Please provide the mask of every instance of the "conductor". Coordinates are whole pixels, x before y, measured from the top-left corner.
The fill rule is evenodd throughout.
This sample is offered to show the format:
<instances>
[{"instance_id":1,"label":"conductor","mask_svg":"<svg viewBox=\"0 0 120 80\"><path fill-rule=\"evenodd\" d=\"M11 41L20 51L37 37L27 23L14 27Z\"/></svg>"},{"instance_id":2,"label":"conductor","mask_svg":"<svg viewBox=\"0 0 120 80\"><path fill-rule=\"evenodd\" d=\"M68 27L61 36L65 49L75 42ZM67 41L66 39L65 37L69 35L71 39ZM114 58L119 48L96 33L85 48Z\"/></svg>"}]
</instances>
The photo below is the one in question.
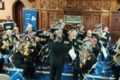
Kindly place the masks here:
<instances>
[{"instance_id":1,"label":"conductor","mask_svg":"<svg viewBox=\"0 0 120 80\"><path fill-rule=\"evenodd\" d=\"M56 34L55 41L54 39L53 43L51 47L50 58L49 62L51 67L50 72L49 80L61 80L62 73L64 65L65 52L66 53L72 48L68 46L66 46L66 45L62 43L62 38L63 40L62 35L62 31L60 31L58 30Z\"/></svg>"}]
</instances>

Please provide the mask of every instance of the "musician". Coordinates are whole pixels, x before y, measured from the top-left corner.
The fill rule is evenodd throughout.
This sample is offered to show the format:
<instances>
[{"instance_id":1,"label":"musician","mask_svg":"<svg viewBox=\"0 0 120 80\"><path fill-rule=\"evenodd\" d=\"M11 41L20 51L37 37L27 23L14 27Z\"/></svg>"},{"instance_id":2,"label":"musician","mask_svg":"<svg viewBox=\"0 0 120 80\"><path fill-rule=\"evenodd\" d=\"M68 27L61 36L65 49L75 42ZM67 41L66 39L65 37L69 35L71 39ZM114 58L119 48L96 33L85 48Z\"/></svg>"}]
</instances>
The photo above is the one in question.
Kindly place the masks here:
<instances>
[{"instance_id":1,"label":"musician","mask_svg":"<svg viewBox=\"0 0 120 80\"><path fill-rule=\"evenodd\" d=\"M98 53L99 54L101 50L101 46L99 42L99 38L98 40L94 35L93 38L91 40L93 52L97 58L98 57Z\"/></svg>"},{"instance_id":2,"label":"musician","mask_svg":"<svg viewBox=\"0 0 120 80\"><path fill-rule=\"evenodd\" d=\"M49 62L51 67L50 71L50 75L49 80L61 80L62 73L64 65L65 52L66 54L69 50L70 49L68 45L67 47L66 45L62 43L62 33L61 32L57 32L55 39L55 40L52 45L51 47L50 58Z\"/></svg>"},{"instance_id":3,"label":"musician","mask_svg":"<svg viewBox=\"0 0 120 80\"><path fill-rule=\"evenodd\" d=\"M77 37L81 40L83 40L84 39L86 35L85 36L84 25L80 25L82 26L78 25L77 33L78 31L78 33Z\"/></svg>"},{"instance_id":4,"label":"musician","mask_svg":"<svg viewBox=\"0 0 120 80\"><path fill-rule=\"evenodd\" d=\"M27 36L25 37L26 43L26 44L23 49L24 49L24 52L23 52L25 59L24 58L24 63L23 74L26 79L30 79L30 78L34 77L35 71L35 63L36 57L34 56L36 56L35 52L36 44L34 33L33 31L29 31Z\"/></svg>"},{"instance_id":5,"label":"musician","mask_svg":"<svg viewBox=\"0 0 120 80\"><path fill-rule=\"evenodd\" d=\"M36 32L36 36L39 37L40 41L40 42L43 46L47 43L49 39L49 35L47 35L47 31L41 30L40 30Z\"/></svg>"},{"instance_id":6,"label":"musician","mask_svg":"<svg viewBox=\"0 0 120 80\"><path fill-rule=\"evenodd\" d=\"M85 61L82 61L84 62L80 64L82 64L81 69L82 69L82 73L87 73L88 71L89 70L90 70L93 65L94 64L95 64L97 60L96 57L93 52L91 48L85 48L87 49L83 50L83 53Z\"/></svg>"},{"instance_id":7,"label":"musician","mask_svg":"<svg viewBox=\"0 0 120 80\"><path fill-rule=\"evenodd\" d=\"M110 33L108 29L108 27L104 27L101 37L101 39L103 42L103 47L104 45L105 49L110 41Z\"/></svg>"},{"instance_id":8,"label":"musician","mask_svg":"<svg viewBox=\"0 0 120 80\"><path fill-rule=\"evenodd\" d=\"M12 30L7 30L6 32L7 38L6 39L8 42L9 46L9 50L12 50L13 46L13 39L12 32L13 34Z\"/></svg>"},{"instance_id":9,"label":"musician","mask_svg":"<svg viewBox=\"0 0 120 80\"><path fill-rule=\"evenodd\" d=\"M84 79L83 78L83 74L88 73L90 72L88 71L92 68L93 64L95 64L97 60L95 55L93 53L92 49L90 47L86 46L83 47L85 48L83 48L81 53L79 53L79 59L80 57L79 63L80 61L79 66L79 68L74 68L74 73L73 78L74 80L78 80L79 78L78 79L78 74L80 74L80 80Z\"/></svg>"},{"instance_id":10,"label":"musician","mask_svg":"<svg viewBox=\"0 0 120 80\"><path fill-rule=\"evenodd\" d=\"M74 59L72 63L73 71L73 80L78 80L78 74L80 74L80 79L84 78L83 77L83 76L79 69L80 69L79 66L80 62L80 58L79 55L82 48L82 44L84 44L80 41L79 37L78 39L74 40L73 47L74 45L75 52L77 56L75 59L75 61Z\"/></svg>"},{"instance_id":11,"label":"musician","mask_svg":"<svg viewBox=\"0 0 120 80\"><path fill-rule=\"evenodd\" d=\"M93 31L89 30L88 29L86 37L82 40L84 41L90 41L92 37L92 32Z\"/></svg>"},{"instance_id":12,"label":"musician","mask_svg":"<svg viewBox=\"0 0 120 80\"><path fill-rule=\"evenodd\" d=\"M33 28L32 24L28 24L25 32L23 33L27 34L32 31L34 31Z\"/></svg>"},{"instance_id":13,"label":"musician","mask_svg":"<svg viewBox=\"0 0 120 80\"><path fill-rule=\"evenodd\" d=\"M119 80L120 74L119 75L120 71L120 41L119 39L116 43L116 49L114 49L114 55L111 55L111 60L113 61L110 61L109 65L111 66L115 77L115 80Z\"/></svg>"},{"instance_id":14,"label":"musician","mask_svg":"<svg viewBox=\"0 0 120 80\"><path fill-rule=\"evenodd\" d=\"M34 52L34 60L37 65L40 63L39 60L40 57L41 59L41 55L39 55L40 49L41 51L42 46L40 42L40 38L36 36L35 37L36 47L35 48L33 54Z\"/></svg>"},{"instance_id":15,"label":"musician","mask_svg":"<svg viewBox=\"0 0 120 80\"><path fill-rule=\"evenodd\" d=\"M9 54L9 44L8 37L4 31L2 34L1 43L0 47L1 45L0 49L2 54Z\"/></svg>"},{"instance_id":16,"label":"musician","mask_svg":"<svg viewBox=\"0 0 120 80\"><path fill-rule=\"evenodd\" d=\"M15 46L16 47L12 54L11 58L13 63L16 68L23 68L24 61L23 48L22 44L19 42L17 42Z\"/></svg>"},{"instance_id":17,"label":"musician","mask_svg":"<svg viewBox=\"0 0 120 80\"><path fill-rule=\"evenodd\" d=\"M13 37L13 41L15 44L18 40L19 42L19 31L18 27L14 27L12 37Z\"/></svg>"}]
</instances>

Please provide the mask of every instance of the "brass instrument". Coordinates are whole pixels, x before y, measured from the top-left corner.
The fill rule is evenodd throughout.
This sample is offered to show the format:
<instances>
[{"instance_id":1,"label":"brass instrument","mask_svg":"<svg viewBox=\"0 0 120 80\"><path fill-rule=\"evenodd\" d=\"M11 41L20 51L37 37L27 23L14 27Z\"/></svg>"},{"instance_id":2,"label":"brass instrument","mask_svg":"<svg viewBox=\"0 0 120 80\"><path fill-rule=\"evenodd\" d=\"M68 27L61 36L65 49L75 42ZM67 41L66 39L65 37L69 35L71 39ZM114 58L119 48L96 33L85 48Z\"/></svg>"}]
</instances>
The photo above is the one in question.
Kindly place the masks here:
<instances>
[{"instance_id":1,"label":"brass instrument","mask_svg":"<svg viewBox=\"0 0 120 80\"><path fill-rule=\"evenodd\" d=\"M85 54L85 53L87 49L89 49L93 50L88 46L92 45L88 43L84 43L82 46L82 50L78 52L81 54L79 54L80 60L80 62L83 66L85 64L88 59L89 61L90 55Z\"/></svg>"},{"instance_id":2,"label":"brass instrument","mask_svg":"<svg viewBox=\"0 0 120 80\"><path fill-rule=\"evenodd\" d=\"M109 63L110 65L119 64L120 62L120 42L118 41L117 40L117 45L116 49L113 50L117 53L113 56L113 60L110 62Z\"/></svg>"},{"instance_id":3,"label":"brass instrument","mask_svg":"<svg viewBox=\"0 0 120 80\"><path fill-rule=\"evenodd\" d=\"M118 57L117 55L119 54L117 54L113 56L113 60L110 62L109 63L110 65L119 64L120 62L120 54Z\"/></svg>"}]
</instances>

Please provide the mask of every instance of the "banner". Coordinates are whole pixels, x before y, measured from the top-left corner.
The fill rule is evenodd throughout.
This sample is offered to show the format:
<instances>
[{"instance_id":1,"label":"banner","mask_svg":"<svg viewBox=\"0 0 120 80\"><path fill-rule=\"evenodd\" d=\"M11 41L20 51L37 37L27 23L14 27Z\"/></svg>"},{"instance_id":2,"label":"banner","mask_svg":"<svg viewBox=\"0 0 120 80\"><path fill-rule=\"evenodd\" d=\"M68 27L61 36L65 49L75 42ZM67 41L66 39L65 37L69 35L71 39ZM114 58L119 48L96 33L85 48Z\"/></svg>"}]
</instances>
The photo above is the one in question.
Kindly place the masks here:
<instances>
[{"instance_id":1,"label":"banner","mask_svg":"<svg viewBox=\"0 0 120 80\"><path fill-rule=\"evenodd\" d=\"M36 31L38 26L37 25L37 10L33 10L27 9L29 10L25 9L27 10L23 10L23 19L24 23L23 21L24 31L25 31L28 24L31 24L33 26L33 30L35 30Z\"/></svg>"}]
</instances>

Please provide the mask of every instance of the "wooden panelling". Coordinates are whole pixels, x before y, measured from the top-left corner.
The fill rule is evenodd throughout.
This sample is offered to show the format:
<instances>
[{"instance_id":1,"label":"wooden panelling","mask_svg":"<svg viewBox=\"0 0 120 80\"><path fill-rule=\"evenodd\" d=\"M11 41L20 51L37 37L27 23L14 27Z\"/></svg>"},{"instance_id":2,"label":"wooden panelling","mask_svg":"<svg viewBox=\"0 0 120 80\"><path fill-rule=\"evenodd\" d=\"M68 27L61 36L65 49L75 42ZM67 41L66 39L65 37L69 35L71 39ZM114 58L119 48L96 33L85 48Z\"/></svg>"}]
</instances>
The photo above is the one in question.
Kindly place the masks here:
<instances>
[{"instance_id":1,"label":"wooden panelling","mask_svg":"<svg viewBox=\"0 0 120 80\"><path fill-rule=\"evenodd\" d=\"M93 30L96 24L100 24L100 17L101 17L100 13L83 13L83 24L85 28L85 30L91 29L92 30Z\"/></svg>"},{"instance_id":2,"label":"wooden panelling","mask_svg":"<svg viewBox=\"0 0 120 80\"><path fill-rule=\"evenodd\" d=\"M83 21L84 29L86 30L91 29L91 14L89 13L84 13L83 17Z\"/></svg>"},{"instance_id":3,"label":"wooden panelling","mask_svg":"<svg viewBox=\"0 0 120 80\"><path fill-rule=\"evenodd\" d=\"M49 8L52 9L57 9L58 7L58 0L49 0ZM45 0L45 1L46 1L47 0Z\"/></svg>"},{"instance_id":4,"label":"wooden panelling","mask_svg":"<svg viewBox=\"0 0 120 80\"><path fill-rule=\"evenodd\" d=\"M111 0L103 0L102 5L103 5L103 9L106 10L110 10L111 6Z\"/></svg>"},{"instance_id":5,"label":"wooden panelling","mask_svg":"<svg viewBox=\"0 0 120 80\"><path fill-rule=\"evenodd\" d=\"M114 27L110 28L114 31L120 31L120 13L113 13L112 18L112 26L116 26Z\"/></svg>"},{"instance_id":6,"label":"wooden panelling","mask_svg":"<svg viewBox=\"0 0 120 80\"><path fill-rule=\"evenodd\" d=\"M41 28L43 29L47 29L48 27L48 12L46 11L41 11Z\"/></svg>"},{"instance_id":7,"label":"wooden panelling","mask_svg":"<svg viewBox=\"0 0 120 80\"><path fill-rule=\"evenodd\" d=\"M64 12L57 12L57 18L59 19L63 19L64 21Z\"/></svg>"},{"instance_id":8,"label":"wooden panelling","mask_svg":"<svg viewBox=\"0 0 120 80\"><path fill-rule=\"evenodd\" d=\"M101 24L102 22L103 27L110 27L109 24L110 21L109 20L110 14L108 13L102 13L101 17L102 21Z\"/></svg>"},{"instance_id":9,"label":"wooden panelling","mask_svg":"<svg viewBox=\"0 0 120 80\"><path fill-rule=\"evenodd\" d=\"M38 16L38 28L39 30L42 29L42 13L39 9Z\"/></svg>"},{"instance_id":10,"label":"wooden panelling","mask_svg":"<svg viewBox=\"0 0 120 80\"><path fill-rule=\"evenodd\" d=\"M75 0L75 8L81 10L83 9L83 0Z\"/></svg>"},{"instance_id":11,"label":"wooden panelling","mask_svg":"<svg viewBox=\"0 0 120 80\"><path fill-rule=\"evenodd\" d=\"M67 8L74 9L75 5L73 4L75 4L75 0L70 1L72 0L67 0Z\"/></svg>"},{"instance_id":12,"label":"wooden panelling","mask_svg":"<svg viewBox=\"0 0 120 80\"><path fill-rule=\"evenodd\" d=\"M112 15L112 19L111 24L112 22L111 30L112 42L115 42L119 37L120 39L120 13L113 13Z\"/></svg>"},{"instance_id":13,"label":"wooden panelling","mask_svg":"<svg viewBox=\"0 0 120 80\"><path fill-rule=\"evenodd\" d=\"M100 13L91 13L91 29L93 30L94 29L96 24L100 24Z\"/></svg>"},{"instance_id":14,"label":"wooden panelling","mask_svg":"<svg viewBox=\"0 0 120 80\"><path fill-rule=\"evenodd\" d=\"M49 0L40 0L40 7L44 9L48 9L49 7Z\"/></svg>"},{"instance_id":15,"label":"wooden panelling","mask_svg":"<svg viewBox=\"0 0 120 80\"><path fill-rule=\"evenodd\" d=\"M84 0L83 5L85 6L83 6L85 10L87 9L91 9L92 1L93 0Z\"/></svg>"},{"instance_id":16,"label":"wooden panelling","mask_svg":"<svg viewBox=\"0 0 120 80\"><path fill-rule=\"evenodd\" d=\"M92 0L92 9L95 10L101 10L102 4L102 0Z\"/></svg>"},{"instance_id":17,"label":"wooden panelling","mask_svg":"<svg viewBox=\"0 0 120 80\"><path fill-rule=\"evenodd\" d=\"M50 11L49 14L49 25L52 25L57 19L57 12L53 11L54 12Z\"/></svg>"},{"instance_id":18,"label":"wooden panelling","mask_svg":"<svg viewBox=\"0 0 120 80\"><path fill-rule=\"evenodd\" d=\"M59 5L58 3L59 10L60 9L65 9L67 6L67 0L58 0Z\"/></svg>"},{"instance_id":19,"label":"wooden panelling","mask_svg":"<svg viewBox=\"0 0 120 80\"><path fill-rule=\"evenodd\" d=\"M119 7L117 6L118 4L117 0L36 0L36 2L37 8L52 9L67 9L65 8L70 9L74 9L83 10L83 11L87 9L97 10L101 10L101 8L104 10L111 10L109 9L114 10L115 10Z\"/></svg>"},{"instance_id":20,"label":"wooden panelling","mask_svg":"<svg viewBox=\"0 0 120 80\"><path fill-rule=\"evenodd\" d=\"M78 15L82 16L82 23L85 27L85 30L92 29L94 29L94 25L99 24L99 23L103 25L104 28L106 26L110 28L110 31L112 31L112 36L118 33L118 29L120 32L120 27L116 27L116 26L120 26L118 23L120 23L119 21L120 17L119 19L120 14L119 12L115 13L113 13L112 17L111 15L113 11L118 11L116 10L120 7L119 6L117 2L117 0L37 0L37 4L38 8L41 8L39 9L44 11L40 11L39 16L39 27L40 25L39 29L42 28L47 28L57 19L64 19L64 16L67 15ZM117 35L113 38L116 38L112 41L115 41L118 35Z\"/></svg>"}]
</instances>

